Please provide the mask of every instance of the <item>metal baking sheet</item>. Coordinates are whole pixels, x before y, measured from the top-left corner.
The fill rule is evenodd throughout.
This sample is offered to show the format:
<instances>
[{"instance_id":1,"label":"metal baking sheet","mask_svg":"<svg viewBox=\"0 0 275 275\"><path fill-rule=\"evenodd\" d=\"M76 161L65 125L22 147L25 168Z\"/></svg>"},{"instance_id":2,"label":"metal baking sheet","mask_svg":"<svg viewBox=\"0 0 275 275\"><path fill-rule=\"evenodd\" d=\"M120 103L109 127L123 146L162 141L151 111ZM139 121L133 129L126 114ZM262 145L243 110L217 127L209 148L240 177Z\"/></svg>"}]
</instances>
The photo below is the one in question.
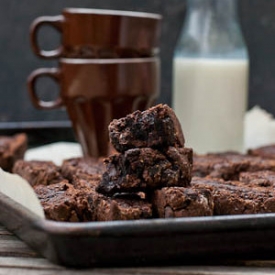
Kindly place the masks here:
<instances>
[{"instance_id":1,"label":"metal baking sheet","mask_svg":"<svg viewBox=\"0 0 275 275\"><path fill-rule=\"evenodd\" d=\"M204 217L160 219L125 221L75 223L57 222L42 219L1 193L0 194L0 222L24 241L37 252L51 261L58 264L73 267L114 266L134 266L179 264L198 263L210 258L216 262L220 259L242 260L249 259L267 259L274 258L275 246L275 214L236 215L228 216Z\"/></svg>"}]
</instances>

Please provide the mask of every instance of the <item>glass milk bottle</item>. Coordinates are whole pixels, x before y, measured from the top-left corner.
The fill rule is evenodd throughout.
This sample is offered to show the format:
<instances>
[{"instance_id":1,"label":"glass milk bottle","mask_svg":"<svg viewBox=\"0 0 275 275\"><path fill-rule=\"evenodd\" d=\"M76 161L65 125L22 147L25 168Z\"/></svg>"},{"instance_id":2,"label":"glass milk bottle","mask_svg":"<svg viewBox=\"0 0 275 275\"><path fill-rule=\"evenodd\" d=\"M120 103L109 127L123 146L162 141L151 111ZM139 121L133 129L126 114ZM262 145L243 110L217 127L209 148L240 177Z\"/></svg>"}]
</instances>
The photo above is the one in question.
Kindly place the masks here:
<instances>
[{"instance_id":1,"label":"glass milk bottle","mask_svg":"<svg viewBox=\"0 0 275 275\"><path fill-rule=\"evenodd\" d=\"M237 0L187 0L187 12L184 26L175 51L173 63L173 100L172 105L181 123L186 141L186 145L193 148L194 152L201 154L209 152L236 151L243 151L244 116L247 106L247 96L249 63L248 56L238 20L237 7Z\"/></svg>"}]
</instances>

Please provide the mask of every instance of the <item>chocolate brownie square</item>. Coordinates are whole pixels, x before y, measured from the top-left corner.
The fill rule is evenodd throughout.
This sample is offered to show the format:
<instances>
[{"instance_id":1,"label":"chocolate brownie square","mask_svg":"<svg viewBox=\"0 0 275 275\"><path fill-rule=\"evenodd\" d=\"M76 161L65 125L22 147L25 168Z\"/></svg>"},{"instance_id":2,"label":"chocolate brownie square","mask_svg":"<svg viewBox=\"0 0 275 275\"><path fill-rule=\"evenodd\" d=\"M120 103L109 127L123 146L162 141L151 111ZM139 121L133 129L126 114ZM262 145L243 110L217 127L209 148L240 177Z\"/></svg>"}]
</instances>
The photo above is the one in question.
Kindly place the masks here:
<instances>
[{"instance_id":1,"label":"chocolate brownie square","mask_svg":"<svg viewBox=\"0 0 275 275\"><path fill-rule=\"evenodd\" d=\"M218 163L213 167L213 171L210 172L209 176L217 178L221 178L225 180L236 180L239 178L239 174L240 172L249 170L251 163L249 159L241 155L233 155L229 154L231 155L226 155L222 156L223 160L222 162Z\"/></svg>"},{"instance_id":2,"label":"chocolate brownie square","mask_svg":"<svg viewBox=\"0 0 275 275\"><path fill-rule=\"evenodd\" d=\"M250 149L247 151L249 155L263 157L261 158L266 158L275 159L275 144L269 144L271 145L262 146L257 148L251 149Z\"/></svg>"},{"instance_id":3,"label":"chocolate brownie square","mask_svg":"<svg viewBox=\"0 0 275 275\"><path fill-rule=\"evenodd\" d=\"M205 178L193 177L191 182L191 186L196 189L208 189L212 193L214 200L214 215L221 215L244 214L267 213L275 213L275 202L274 191L259 187L249 188L243 183L235 181L225 181L221 179Z\"/></svg>"},{"instance_id":4,"label":"chocolate brownie square","mask_svg":"<svg viewBox=\"0 0 275 275\"><path fill-rule=\"evenodd\" d=\"M99 183L101 179L101 177L99 177L92 175L88 175L88 174L85 176L82 175L80 178L78 175L74 176L73 177L71 182L75 189L76 188L78 190L82 190L86 192L88 194L91 190L92 192L95 190Z\"/></svg>"},{"instance_id":5,"label":"chocolate brownie square","mask_svg":"<svg viewBox=\"0 0 275 275\"><path fill-rule=\"evenodd\" d=\"M11 172L14 164L17 160L22 159L23 159L25 152L27 148L27 135L23 133L19 133L21 134L16 134L12 136L0 136L0 167L4 170L10 172Z\"/></svg>"},{"instance_id":6,"label":"chocolate brownie square","mask_svg":"<svg viewBox=\"0 0 275 275\"><path fill-rule=\"evenodd\" d=\"M164 153L150 148L141 148L129 149L123 154L116 154L111 156L107 159L105 161L107 165L106 170L97 189L98 192L108 195L112 195L116 193L127 192L141 192L167 186L187 186L190 184L192 167L192 150L188 148L181 148L169 147Z\"/></svg>"},{"instance_id":7,"label":"chocolate brownie square","mask_svg":"<svg viewBox=\"0 0 275 275\"><path fill-rule=\"evenodd\" d=\"M74 188L67 180L65 180L49 185L38 185L34 186L34 190L36 193L44 209L46 218L57 221L81 222L84 221L92 221L94 216L87 198L79 191Z\"/></svg>"},{"instance_id":8,"label":"chocolate brownie square","mask_svg":"<svg viewBox=\"0 0 275 275\"><path fill-rule=\"evenodd\" d=\"M244 172L240 173L239 178L239 180L247 185L247 186L252 187L257 187L274 188L275 186L275 172L273 171L258 171L256 172Z\"/></svg>"},{"instance_id":9,"label":"chocolate brownie square","mask_svg":"<svg viewBox=\"0 0 275 275\"><path fill-rule=\"evenodd\" d=\"M70 181L72 181L74 177L85 177L96 178L100 177L105 170L105 166L102 158L83 157L79 157L77 158L73 158L65 160L63 162L61 166L61 171L62 175Z\"/></svg>"},{"instance_id":10,"label":"chocolate brownie square","mask_svg":"<svg viewBox=\"0 0 275 275\"><path fill-rule=\"evenodd\" d=\"M74 188L79 191L81 195L86 197L89 203L89 207L93 215L93 220L101 221L124 220L144 219L152 217L152 207L150 203L145 200L140 198L137 194L125 194L118 197L110 198L102 194L97 193L96 188L98 184L98 180L93 179L85 178L74 178Z\"/></svg>"},{"instance_id":11,"label":"chocolate brownie square","mask_svg":"<svg viewBox=\"0 0 275 275\"><path fill-rule=\"evenodd\" d=\"M50 161L30 161L18 160L15 164L13 168L13 173L20 175L21 177L25 179L29 182L31 186L40 185L47 185L52 184L60 181L65 178L61 175L60 171L60 167L59 167L52 162Z\"/></svg>"},{"instance_id":12,"label":"chocolate brownie square","mask_svg":"<svg viewBox=\"0 0 275 275\"><path fill-rule=\"evenodd\" d=\"M249 166L247 170L245 171L252 172L261 171L266 170L275 171L275 160L269 159L264 159L260 157L256 157L246 156L243 158L246 159L248 162L249 160Z\"/></svg>"},{"instance_id":13,"label":"chocolate brownie square","mask_svg":"<svg viewBox=\"0 0 275 275\"><path fill-rule=\"evenodd\" d=\"M223 157L212 155L200 155L194 154L193 160L192 175L198 177L204 177L210 175L214 170L216 165L219 165L224 163L225 161Z\"/></svg>"},{"instance_id":14,"label":"chocolate brownie square","mask_svg":"<svg viewBox=\"0 0 275 275\"><path fill-rule=\"evenodd\" d=\"M124 198L109 198L105 196L100 194L97 198L95 205L97 218L97 221L127 220L147 219L152 217L152 207L151 203L137 197L133 198L125 196Z\"/></svg>"},{"instance_id":15,"label":"chocolate brownie square","mask_svg":"<svg viewBox=\"0 0 275 275\"><path fill-rule=\"evenodd\" d=\"M211 177L220 178L228 180L238 179L239 172L247 170L249 166L249 161L245 160L246 159L239 158L239 155L232 154L228 154L224 153L225 154L213 154L199 155L195 155L193 159L193 167L192 176L202 177L211 176Z\"/></svg>"},{"instance_id":16,"label":"chocolate brownie square","mask_svg":"<svg viewBox=\"0 0 275 275\"><path fill-rule=\"evenodd\" d=\"M195 155L193 161L193 170L192 172L193 176L197 176L202 177L208 176L216 178L221 178L225 180L238 180L240 172L253 172L257 171L268 170L275 171L275 160L267 159L260 158L242 154L230 153L225 153L223 154L215 154L199 155Z\"/></svg>"},{"instance_id":17,"label":"chocolate brownie square","mask_svg":"<svg viewBox=\"0 0 275 275\"><path fill-rule=\"evenodd\" d=\"M196 190L192 188L176 187L166 187L159 190L154 191L152 199L153 203L153 206L157 213L158 217L163 218L181 217L202 216L208 216L213 215L214 205L213 199L212 195L209 190L203 189Z\"/></svg>"},{"instance_id":18,"label":"chocolate brownie square","mask_svg":"<svg viewBox=\"0 0 275 275\"><path fill-rule=\"evenodd\" d=\"M113 120L109 125L109 135L111 143L117 151L122 153L133 148L144 148L148 147L161 149L169 146L178 147L184 147L184 138L180 124L173 110L166 105L160 104L142 112L140 111L136 111L122 118Z\"/></svg>"}]
</instances>

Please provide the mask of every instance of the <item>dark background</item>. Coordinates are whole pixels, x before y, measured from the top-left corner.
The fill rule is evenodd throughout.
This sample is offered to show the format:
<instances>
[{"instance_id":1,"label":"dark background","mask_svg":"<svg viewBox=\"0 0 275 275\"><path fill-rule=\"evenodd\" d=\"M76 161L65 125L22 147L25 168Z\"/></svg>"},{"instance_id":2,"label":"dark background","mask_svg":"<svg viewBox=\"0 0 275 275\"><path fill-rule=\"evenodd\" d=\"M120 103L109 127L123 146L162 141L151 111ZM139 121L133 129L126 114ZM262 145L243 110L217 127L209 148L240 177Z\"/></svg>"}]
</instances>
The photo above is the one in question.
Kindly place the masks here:
<instances>
[{"instance_id":1,"label":"dark background","mask_svg":"<svg viewBox=\"0 0 275 275\"><path fill-rule=\"evenodd\" d=\"M163 14L161 45L162 77L161 94L159 102L171 104L171 76L173 52L178 35L184 20L185 0L98 0L80 0L76 1L70 0L1 0L0 12L0 128L7 127L9 122L20 122L44 121L48 123L68 120L64 110L52 111L46 111L36 110L32 105L27 94L26 79L30 72L37 68L56 66L57 61L42 60L35 56L30 49L29 34L29 26L35 18L44 15L58 15L64 7L80 7L118 9L159 13ZM269 0L239 0L239 12L244 36L248 46L250 61L249 108L257 104L274 114L275 112L275 1ZM42 31L41 44L47 49L59 44L59 35L54 31L45 27ZM58 92L56 85L49 80L39 81L39 88L45 99L53 98Z\"/></svg>"}]
</instances>

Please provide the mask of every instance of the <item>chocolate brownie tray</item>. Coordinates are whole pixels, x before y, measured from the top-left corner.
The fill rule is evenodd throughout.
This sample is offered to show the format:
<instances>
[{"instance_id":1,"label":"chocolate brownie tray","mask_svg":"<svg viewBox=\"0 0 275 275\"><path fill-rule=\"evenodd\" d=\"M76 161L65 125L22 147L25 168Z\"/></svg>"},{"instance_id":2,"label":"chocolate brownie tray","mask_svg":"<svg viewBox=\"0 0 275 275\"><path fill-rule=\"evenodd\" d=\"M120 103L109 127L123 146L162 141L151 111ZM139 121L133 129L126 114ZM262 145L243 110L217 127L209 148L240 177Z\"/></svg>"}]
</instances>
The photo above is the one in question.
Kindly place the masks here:
<instances>
[{"instance_id":1,"label":"chocolate brownie tray","mask_svg":"<svg viewBox=\"0 0 275 275\"><path fill-rule=\"evenodd\" d=\"M275 214L229 215L210 217L202 217L123 221L73 223L49 221L37 216L0 192L0 222L36 251L51 261L57 264L74 267L113 266L136 266L153 265L190 264L208 261L216 263L223 260L268 259L275 256Z\"/></svg>"}]
</instances>

